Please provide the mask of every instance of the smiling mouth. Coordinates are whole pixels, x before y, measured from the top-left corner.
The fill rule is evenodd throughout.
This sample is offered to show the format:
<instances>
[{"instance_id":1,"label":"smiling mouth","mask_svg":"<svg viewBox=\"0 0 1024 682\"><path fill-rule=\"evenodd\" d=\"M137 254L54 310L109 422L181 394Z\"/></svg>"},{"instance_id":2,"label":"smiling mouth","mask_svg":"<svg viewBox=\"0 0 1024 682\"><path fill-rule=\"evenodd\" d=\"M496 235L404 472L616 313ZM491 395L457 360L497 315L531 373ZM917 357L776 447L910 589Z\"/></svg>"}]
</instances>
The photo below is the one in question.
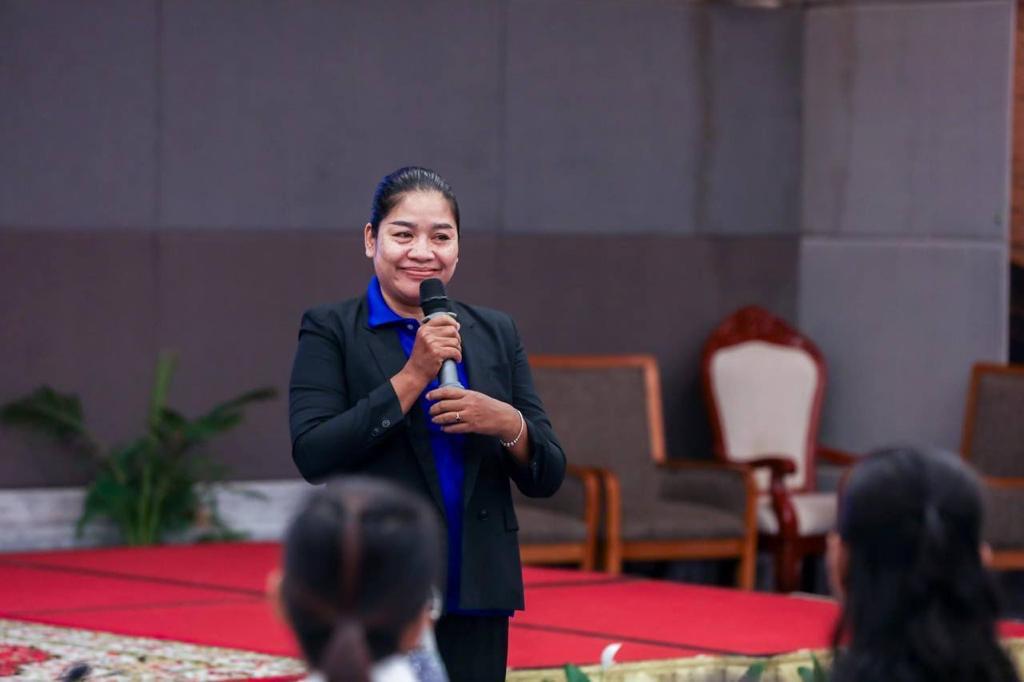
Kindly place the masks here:
<instances>
[{"instance_id":1,"label":"smiling mouth","mask_svg":"<svg viewBox=\"0 0 1024 682\"><path fill-rule=\"evenodd\" d=\"M436 275L440 271L431 269L432 270L406 269L401 270L408 275L415 278L428 278Z\"/></svg>"}]
</instances>

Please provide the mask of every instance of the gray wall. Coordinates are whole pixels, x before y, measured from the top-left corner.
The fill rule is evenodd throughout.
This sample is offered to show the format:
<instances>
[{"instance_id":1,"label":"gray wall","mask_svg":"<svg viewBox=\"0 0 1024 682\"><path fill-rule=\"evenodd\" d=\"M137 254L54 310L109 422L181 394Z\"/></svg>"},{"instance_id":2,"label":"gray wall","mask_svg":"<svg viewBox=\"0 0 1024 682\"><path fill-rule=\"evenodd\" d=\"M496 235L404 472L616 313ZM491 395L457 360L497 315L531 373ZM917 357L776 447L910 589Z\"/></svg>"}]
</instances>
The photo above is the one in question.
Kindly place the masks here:
<instances>
[{"instance_id":1,"label":"gray wall","mask_svg":"<svg viewBox=\"0 0 1024 682\"><path fill-rule=\"evenodd\" d=\"M835 445L859 450L894 441L919 441L957 449L971 362L1006 359L1008 316L1008 245L1011 64L1013 57L1013 3L1005 0L812 7L806 14L803 72L804 99L799 317L802 325L820 344L830 363L832 380L824 413L823 436Z\"/></svg>"},{"instance_id":2,"label":"gray wall","mask_svg":"<svg viewBox=\"0 0 1024 682\"><path fill-rule=\"evenodd\" d=\"M805 326L831 361L833 381L826 406L826 434L838 444L856 448L901 435L951 444L969 361L1003 354L1010 1L747 10L668 0L499 0L350 2L97 0L91 3L0 0L0 401L45 382L81 393L91 422L104 440L127 439L141 421L156 352L176 348L181 360L172 401L189 413L255 384L286 386L298 319L306 306L360 293L370 272L357 241L375 179L402 164L436 166L459 193L465 231L455 296L508 310L516 317L530 352L653 352L661 360L670 451L681 456L707 456L708 436L696 382L699 345L716 322L741 304L760 303ZM284 400L253 409L247 426L221 441L220 450L240 478L292 477ZM55 486L86 481L88 469L58 448L0 429L0 487Z\"/></svg>"},{"instance_id":3,"label":"gray wall","mask_svg":"<svg viewBox=\"0 0 1024 682\"><path fill-rule=\"evenodd\" d=\"M43 382L80 393L94 429L107 441L130 437L141 423L155 356L160 348L177 349L181 361L171 401L189 413L255 384L286 385L299 317L304 307L361 293L371 270L357 241L376 178L402 164L417 163L439 168L460 195L465 235L454 295L514 313L530 352L653 352L662 362L670 448L679 455L706 456L708 439L696 381L699 345L714 323L740 305L754 300L795 318L799 250L800 12L761 13L658 0L382 2L102 0L94 3L0 0L0 288L0 358L0 401L15 397ZM221 441L220 451L242 479L292 476L284 400L253 409L247 426ZM84 482L89 471L61 449L0 429L0 487L51 486Z\"/></svg>"}]
</instances>

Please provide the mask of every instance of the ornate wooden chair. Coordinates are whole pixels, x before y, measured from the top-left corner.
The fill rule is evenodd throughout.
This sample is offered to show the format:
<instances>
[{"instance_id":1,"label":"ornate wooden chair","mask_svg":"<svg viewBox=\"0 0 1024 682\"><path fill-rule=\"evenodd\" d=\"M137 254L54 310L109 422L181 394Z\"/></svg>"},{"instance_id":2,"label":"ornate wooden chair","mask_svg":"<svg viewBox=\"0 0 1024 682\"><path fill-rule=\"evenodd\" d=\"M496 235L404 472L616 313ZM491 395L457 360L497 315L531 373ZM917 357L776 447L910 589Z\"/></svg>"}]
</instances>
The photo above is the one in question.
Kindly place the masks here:
<instances>
[{"instance_id":1,"label":"ornate wooden chair","mask_svg":"<svg viewBox=\"0 0 1024 682\"><path fill-rule=\"evenodd\" d=\"M655 359L647 355L607 356L531 356L530 361L536 387L569 460L602 473L604 507L602 517L604 570L620 573L623 560L738 559L737 585L748 589L753 587L756 562L755 488L751 471L746 467L714 462L684 462L667 458L663 434L660 380Z\"/></svg>"},{"instance_id":2,"label":"ornate wooden chair","mask_svg":"<svg viewBox=\"0 0 1024 682\"><path fill-rule=\"evenodd\" d=\"M990 363L978 363L973 366L967 400L961 447L961 453L980 473L986 486L986 516L984 537L993 549L993 569L1024 569L1024 526L1020 523L1024 516L1024 365L1010 365Z\"/></svg>"},{"instance_id":3,"label":"ornate wooden chair","mask_svg":"<svg viewBox=\"0 0 1024 682\"><path fill-rule=\"evenodd\" d=\"M816 464L820 458L843 466L857 461L854 456L818 445L817 436L826 378L825 364L818 347L784 321L759 307L750 306L733 313L712 333L704 347L702 359L702 380L713 433L715 455L722 461L754 467L760 496L758 507L759 546L774 553L777 589L791 592L799 587L803 557L824 552L826 534L836 523L837 493L816 491Z\"/></svg>"}]
</instances>

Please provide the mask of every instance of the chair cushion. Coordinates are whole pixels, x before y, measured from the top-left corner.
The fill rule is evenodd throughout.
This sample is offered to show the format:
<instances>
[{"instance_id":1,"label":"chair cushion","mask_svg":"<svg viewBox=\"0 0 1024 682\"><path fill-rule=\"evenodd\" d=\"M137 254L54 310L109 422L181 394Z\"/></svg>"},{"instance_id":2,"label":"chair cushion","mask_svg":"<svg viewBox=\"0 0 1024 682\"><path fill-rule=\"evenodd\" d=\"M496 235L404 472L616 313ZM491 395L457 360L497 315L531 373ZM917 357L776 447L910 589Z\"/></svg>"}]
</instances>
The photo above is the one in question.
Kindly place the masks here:
<instances>
[{"instance_id":1,"label":"chair cushion","mask_svg":"<svg viewBox=\"0 0 1024 682\"><path fill-rule=\"evenodd\" d=\"M790 496L796 514L798 533L802 536L821 535L835 528L837 513L837 495L833 492L813 492L811 493L797 493ZM771 505L771 498L767 495L761 495L758 502L758 527L760 532L771 535L777 534L779 530L778 520Z\"/></svg>"},{"instance_id":2,"label":"chair cushion","mask_svg":"<svg viewBox=\"0 0 1024 682\"><path fill-rule=\"evenodd\" d=\"M744 537L744 526L742 517L711 506L687 502L656 500L647 502L641 511L634 510L632 514L625 501L623 502L622 537L625 541L644 540L685 540Z\"/></svg>"},{"instance_id":3,"label":"chair cushion","mask_svg":"<svg viewBox=\"0 0 1024 682\"><path fill-rule=\"evenodd\" d=\"M566 514L525 504L516 504L516 514L519 524L519 541L523 544L548 544L572 542L583 543L586 539L586 525L580 518Z\"/></svg>"}]
</instances>

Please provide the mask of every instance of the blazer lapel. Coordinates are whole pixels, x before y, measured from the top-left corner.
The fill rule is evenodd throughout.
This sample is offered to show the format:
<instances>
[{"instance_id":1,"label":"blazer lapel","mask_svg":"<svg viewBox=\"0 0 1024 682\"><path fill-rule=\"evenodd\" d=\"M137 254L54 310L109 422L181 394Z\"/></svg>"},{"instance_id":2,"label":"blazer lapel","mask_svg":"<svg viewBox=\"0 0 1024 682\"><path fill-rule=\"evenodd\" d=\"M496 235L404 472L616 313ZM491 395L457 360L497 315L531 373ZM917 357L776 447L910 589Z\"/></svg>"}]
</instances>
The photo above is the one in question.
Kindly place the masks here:
<instances>
[{"instance_id":1,"label":"blazer lapel","mask_svg":"<svg viewBox=\"0 0 1024 682\"><path fill-rule=\"evenodd\" d=\"M405 419L408 429L407 434L417 461L422 471L431 495L443 515L444 511L444 504L440 486L439 476L430 445L429 433L426 424L426 419L418 400L413 405ZM372 328L367 323L369 348L385 380L389 379L400 371L408 360L395 330L389 327Z\"/></svg>"},{"instance_id":2,"label":"blazer lapel","mask_svg":"<svg viewBox=\"0 0 1024 682\"><path fill-rule=\"evenodd\" d=\"M470 315L459 315L462 344L463 358L471 390L493 396L500 394L500 387L490 365L494 362L493 354L489 349L488 339L476 324ZM483 441L489 437L476 434L467 435L464 452L465 472L463 491L464 508L468 507L480 467L480 458L489 450Z\"/></svg>"}]
</instances>

